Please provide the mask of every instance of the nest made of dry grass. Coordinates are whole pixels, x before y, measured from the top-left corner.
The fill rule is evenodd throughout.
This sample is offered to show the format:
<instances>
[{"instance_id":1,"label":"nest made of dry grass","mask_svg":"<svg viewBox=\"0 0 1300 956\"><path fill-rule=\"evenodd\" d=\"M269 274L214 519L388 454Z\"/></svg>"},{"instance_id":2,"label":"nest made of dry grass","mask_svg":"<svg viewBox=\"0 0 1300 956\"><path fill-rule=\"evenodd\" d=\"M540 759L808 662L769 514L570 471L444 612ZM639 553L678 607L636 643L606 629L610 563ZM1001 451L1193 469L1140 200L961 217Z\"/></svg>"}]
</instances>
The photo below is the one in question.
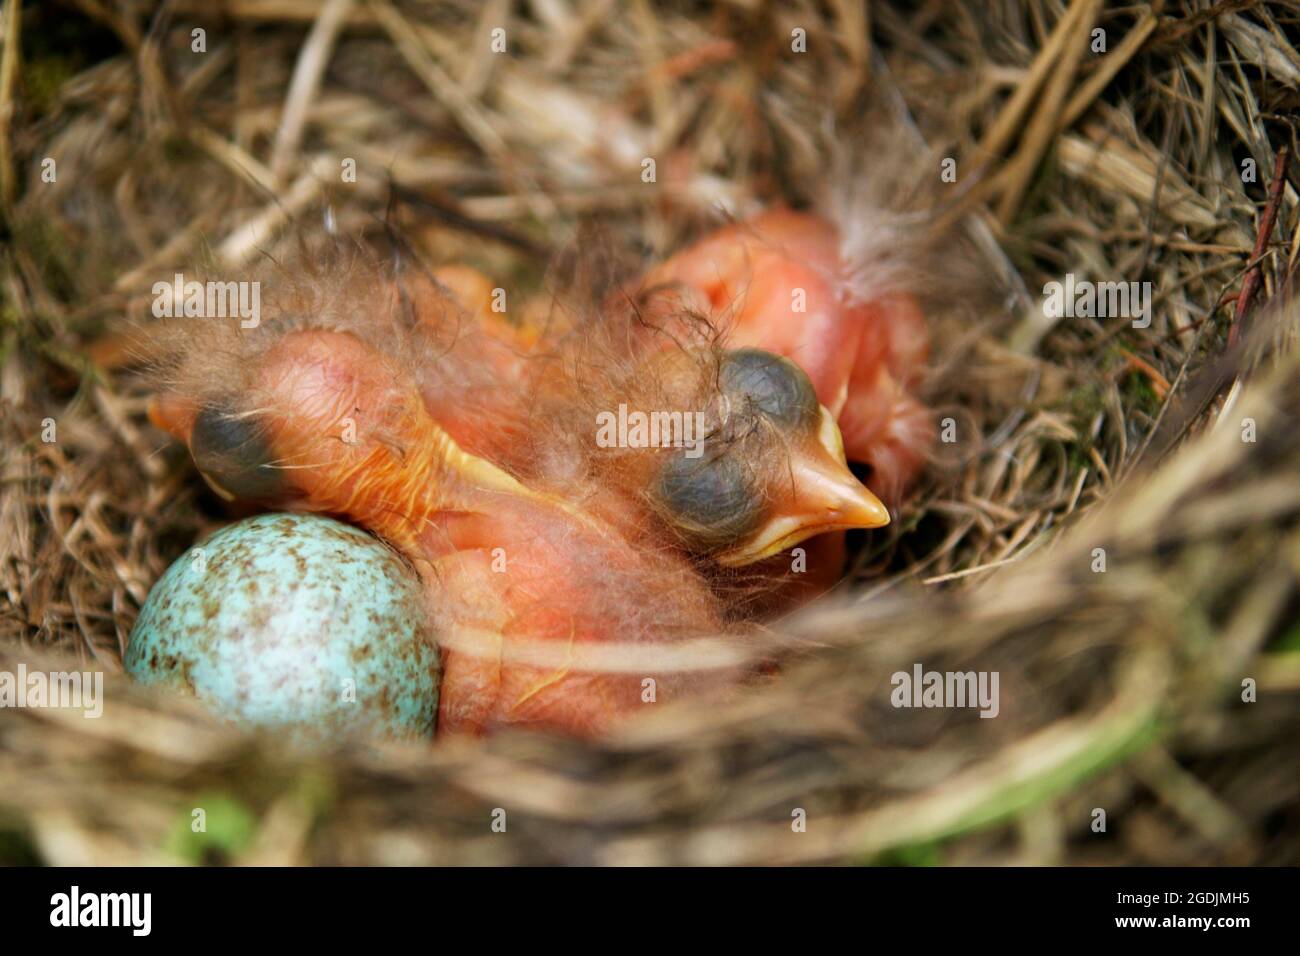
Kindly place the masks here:
<instances>
[{"instance_id":1,"label":"nest made of dry grass","mask_svg":"<svg viewBox=\"0 0 1300 956\"><path fill-rule=\"evenodd\" d=\"M870 176L869 118L887 114L918 166L956 158L958 182L919 194L908 212L940 237L957 235L989 287L941 321L930 398L960 431L889 531L862 542L844 593L779 628L772 643L795 656L779 680L724 707L675 706L606 741L582 742L511 733L474 747L389 747L316 757L222 727L184 701L148 697L115 676L100 721L49 709L0 712L0 857L53 862L746 862L1299 863L1300 669L1294 620L1300 568L1297 316L1283 292L1297 258L1294 121L1300 78L1295 3L1240 0L1107 6L1097 0L947 3L509 3L278 0L117 4L80 0L60 9L8 3L0 65L0 193L9 240L0 259L0 669L71 657L117 675L124 641L153 580L199 535L227 518L179 452L146 424L144 390L123 361L120 330L145 314L152 281L192 262L236 268L314 229L376 235L395 224L441 253L536 289L545 257L591 218L627 247L661 253L697 229L716 205L738 215L765 201L815 202L833 155ZM1065 273L1154 283L1156 319L1143 331L1122 320L1045 321L1035 291ZM1001 716L889 708L889 675L920 660L928 668L1001 672ZM343 157L357 159L357 183L331 186ZM195 805L217 820L202 837L189 833ZM640 181L642 157L659 158L655 190ZM509 53L492 55L485 37L505 28ZM806 30L808 54L791 55L792 30ZM508 812L507 836L491 832L494 808ZM56 158L58 181L41 181L43 158ZM1257 703L1240 702L1245 678L1258 684ZM1108 811L1107 832L1092 831L1094 807ZM1105 30L1106 53L1090 51L1094 28ZM206 30L206 53L193 55L194 28Z\"/></svg>"}]
</instances>

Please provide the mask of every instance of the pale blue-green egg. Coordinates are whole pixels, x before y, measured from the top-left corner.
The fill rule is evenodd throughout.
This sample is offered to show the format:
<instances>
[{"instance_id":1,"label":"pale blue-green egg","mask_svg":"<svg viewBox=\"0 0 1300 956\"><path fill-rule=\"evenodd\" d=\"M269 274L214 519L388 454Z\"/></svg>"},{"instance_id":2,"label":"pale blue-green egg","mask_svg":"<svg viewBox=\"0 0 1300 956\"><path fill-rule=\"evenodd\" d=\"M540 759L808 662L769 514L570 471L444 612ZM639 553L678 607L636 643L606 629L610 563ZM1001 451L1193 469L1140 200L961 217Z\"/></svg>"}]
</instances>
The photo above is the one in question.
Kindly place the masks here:
<instances>
[{"instance_id":1,"label":"pale blue-green egg","mask_svg":"<svg viewBox=\"0 0 1300 956\"><path fill-rule=\"evenodd\" d=\"M231 525L180 557L153 587L131 633L125 657L126 671L141 683L169 686L192 694L215 713L247 726L289 729L299 739L327 740L350 736L430 736L435 730L440 673L438 652L416 574L385 544L352 526L314 515L266 514Z\"/></svg>"}]
</instances>

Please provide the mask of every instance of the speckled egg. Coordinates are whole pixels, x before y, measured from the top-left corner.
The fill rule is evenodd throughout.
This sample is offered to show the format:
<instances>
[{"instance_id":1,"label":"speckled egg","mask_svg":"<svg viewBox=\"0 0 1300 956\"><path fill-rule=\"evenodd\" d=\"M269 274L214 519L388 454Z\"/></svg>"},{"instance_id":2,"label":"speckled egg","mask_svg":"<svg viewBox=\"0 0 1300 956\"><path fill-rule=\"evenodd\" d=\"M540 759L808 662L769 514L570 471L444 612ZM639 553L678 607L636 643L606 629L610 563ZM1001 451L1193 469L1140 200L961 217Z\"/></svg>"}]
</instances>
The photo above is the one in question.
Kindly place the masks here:
<instances>
[{"instance_id":1,"label":"speckled egg","mask_svg":"<svg viewBox=\"0 0 1300 956\"><path fill-rule=\"evenodd\" d=\"M320 741L355 735L401 737L432 735L435 730L440 672L438 652L416 575L384 543L349 525L313 515L266 514L232 524L180 557L153 587L131 633L125 658L126 671L140 682L186 690L218 714L248 726L292 729L294 737Z\"/></svg>"}]
</instances>

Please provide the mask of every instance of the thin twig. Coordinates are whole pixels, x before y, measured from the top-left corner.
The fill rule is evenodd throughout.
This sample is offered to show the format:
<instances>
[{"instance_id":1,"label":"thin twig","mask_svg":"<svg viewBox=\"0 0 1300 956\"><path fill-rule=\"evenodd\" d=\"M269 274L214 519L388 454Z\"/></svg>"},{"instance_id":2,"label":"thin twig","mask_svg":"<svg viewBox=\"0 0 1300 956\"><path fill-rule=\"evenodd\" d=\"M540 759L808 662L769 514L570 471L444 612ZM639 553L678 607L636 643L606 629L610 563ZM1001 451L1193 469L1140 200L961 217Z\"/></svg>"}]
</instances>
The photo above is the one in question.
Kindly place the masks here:
<instances>
[{"instance_id":1,"label":"thin twig","mask_svg":"<svg viewBox=\"0 0 1300 956\"><path fill-rule=\"evenodd\" d=\"M1228 340L1229 346L1234 346L1239 338L1241 328L1262 279L1262 261L1266 254L1276 222L1286 180L1286 170L1290 147L1284 145L1277 151L1269 195L1259 226L1251 258L1252 265L1246 275L1241 292L1237 299Z\"/></svg>"},{"instance_id":2,"label":"thin twig","mask_svg":"<svg viewBox=\"0 0 1300 956\"><path fill-rule=\"evenodd\" d=\"M315 97L338 36L344 25L354 0L329 0L322 8L300 51L286 98L281 121L272 153L270 168L276 182L282 181L290 162L298 153L309 108Z\"/></svg>"}]
</instances>

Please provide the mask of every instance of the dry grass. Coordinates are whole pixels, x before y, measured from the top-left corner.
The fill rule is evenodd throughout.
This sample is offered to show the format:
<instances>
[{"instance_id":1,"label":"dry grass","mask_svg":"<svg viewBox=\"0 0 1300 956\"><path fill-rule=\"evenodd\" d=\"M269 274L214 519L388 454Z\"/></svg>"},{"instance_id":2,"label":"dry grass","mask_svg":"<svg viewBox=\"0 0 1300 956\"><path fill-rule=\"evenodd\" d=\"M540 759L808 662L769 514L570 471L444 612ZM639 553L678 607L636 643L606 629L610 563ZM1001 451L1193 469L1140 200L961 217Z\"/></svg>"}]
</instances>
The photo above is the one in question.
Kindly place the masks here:
<instances>
[{"instance_id":1,"label":"dry grass","mask_svg":"<svg viewBox=\"0 0 1300 956\"><path fill-rule=\"evenodd\" d=\"M128 320L146 320L152 282L194 262L233 270L324 227L381 237L387 221L416 236L429 255L471 261L525 291L543 282L545 258L596 219L612 247L659 254L699 229L716 205L738 216L764 202L850 202L836 186L881 179L927 273L939 351L927 393L958 430L892 529L863 541L844 593L778 628L762 650L794 654L781 679L723 707L678 706L598 743L505 734L478 747L400 748L310 757L221 727L183 702L148 698L116 676L100 721L44 709L0 713L0 857L57 862L597 862L1298 863L1300 469L1298 321L1283 290L1297 263L1296 106L1300 102L1299 5L1248 0L1112 5L1093 0L665 4L579 0L552 3L271 0L120 5L91 0L23 13L9 0L0 55L0 194L8 237L0 263L0 671L71 656L116 674L127 634L152 581L201 533L227 518L181 454L149 426L121 336ZM920 660L927 668L1000 671L1003 714L892 710L888 677ZM1153 323L1141 331L1124 319L1045 320L1037 291L1070 271L1085 279L1153 282ZM202 845L188 835L189 808L203 805L213 821ZM489 831L492 808L508 810L508 837ZM505 27L509 54L492 55L486 37ZM657 157L658 184L640 182L642 157ZM957 183L937 182L943 157L957 159ZM342 158L357 160L357 183L338 182ZM793 28L807 30L808 54L789 52ZM41 182L42 158L57 158L58 182ZM191 53L193 27L207 29L207 53ZM1258 703L1239 702L1246 677L1258 682ZM808 811L808 832L791 833L794 807ZM1107 53L1087 49L1096 26L1106 30ZM1107 809L1107 833L1089 830L1095 807ZM57 442L40 441L45 418L57 423ZM1092 572L1095 548L1106 549L1107 572Z\"/></svg>"}]
</instances>

